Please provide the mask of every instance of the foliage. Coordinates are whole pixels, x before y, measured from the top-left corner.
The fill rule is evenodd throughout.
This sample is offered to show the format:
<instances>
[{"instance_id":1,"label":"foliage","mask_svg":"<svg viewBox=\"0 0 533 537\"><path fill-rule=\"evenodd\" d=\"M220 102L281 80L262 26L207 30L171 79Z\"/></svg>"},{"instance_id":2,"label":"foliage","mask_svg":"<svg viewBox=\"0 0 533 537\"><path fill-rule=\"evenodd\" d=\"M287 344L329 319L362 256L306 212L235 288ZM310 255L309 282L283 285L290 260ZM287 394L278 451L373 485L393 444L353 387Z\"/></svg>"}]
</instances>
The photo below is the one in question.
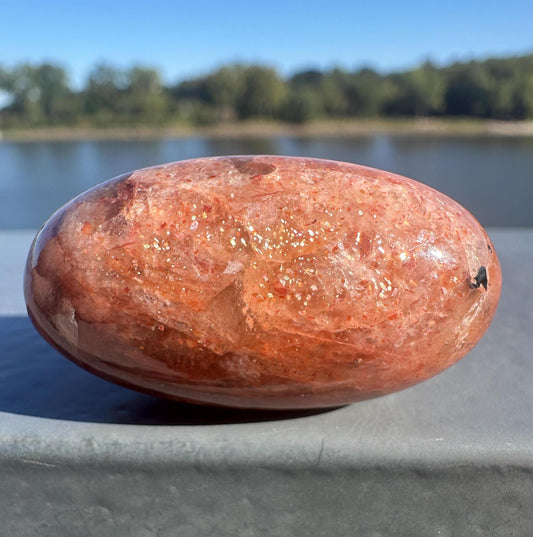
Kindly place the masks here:
<instances>
[{"instance_id":1,"label":"foliage","mask_svg":"<svg viewBox=\"0 0 533 537\"><path fill-rule=\"evenodd\" d=\"M22 63L10 68L0 66L0 93L6 98L0 113L0 126L146 124L159 124L178 121L196 124L207 124L256 118L280 120L299 123L322 118L401 116L423 117L432 116L466 116L470 117L519 120L533 117L533 55L456 63L440 68L428 61L413 70L383 75L367 67L352 72L338 67L327 71L305 70L283 79L275 69L260 65L225 65L206 75L165 86L158 71L151 66L135 66L126 70L107 64L96 64L88 75L83 88L76 90L70 84L67 70L63 66L48 62L37 64Z\"/></svg>"}]
</instances>

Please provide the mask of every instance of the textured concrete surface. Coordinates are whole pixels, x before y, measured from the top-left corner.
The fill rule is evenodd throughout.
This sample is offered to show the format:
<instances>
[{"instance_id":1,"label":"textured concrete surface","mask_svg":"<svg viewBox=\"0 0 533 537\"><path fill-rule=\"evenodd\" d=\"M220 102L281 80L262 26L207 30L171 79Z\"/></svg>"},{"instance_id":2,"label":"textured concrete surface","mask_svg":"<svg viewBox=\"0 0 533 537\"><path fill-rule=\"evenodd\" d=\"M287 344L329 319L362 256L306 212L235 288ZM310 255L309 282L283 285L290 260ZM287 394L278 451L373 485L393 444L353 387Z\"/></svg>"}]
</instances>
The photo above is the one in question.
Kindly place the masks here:
<instances>
[{"instance_id":1,"label":"textured concrete surface","mask_svg":"<svg viewBox=\"0 0 533 537\"><path fill-rule=\"evenodd\" d=\"M112 385L77 368L42 341L25 318L20 276L32 234L25 232L0 232L0 535L13 536L247 536L494 536L530 536L533 529L533 248L533 230L489 230L502 262L504 281L502 299L494 322L480 344L457 365L427 382L403 392L333 410L316 413L258 413L195 407L159 400Z\"/></svg>"}]
</instances>

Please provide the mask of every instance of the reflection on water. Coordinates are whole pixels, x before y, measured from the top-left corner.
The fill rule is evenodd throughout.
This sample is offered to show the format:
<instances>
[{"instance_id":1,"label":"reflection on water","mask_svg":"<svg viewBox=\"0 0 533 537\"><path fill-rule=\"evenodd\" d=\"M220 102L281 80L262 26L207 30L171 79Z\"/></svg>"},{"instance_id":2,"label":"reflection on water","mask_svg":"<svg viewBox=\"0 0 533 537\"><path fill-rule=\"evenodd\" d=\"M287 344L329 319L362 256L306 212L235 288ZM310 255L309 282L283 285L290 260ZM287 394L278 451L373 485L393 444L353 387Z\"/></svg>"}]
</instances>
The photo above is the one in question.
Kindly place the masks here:
<instances>
[{"instance_id":1,"label":"reflection on water","mask_svg":"<svg viewBox=\"0 0 533 537\"><path fill-rule=\"evenodd\" d=\"M533 214L530 201L533 197L533 139L485 137L436 137L375 135L356 137L303 138L291 137L208 139L196 138L175 140L0 143L0 229L23 229L39 227L54 210L80 192L106 179L134 169L177 160L215 155L256 154L300 155L352 162L388 170L417 179L447 194L469 209L484 226L533 226Z\"/></svg>"}]
</instances>

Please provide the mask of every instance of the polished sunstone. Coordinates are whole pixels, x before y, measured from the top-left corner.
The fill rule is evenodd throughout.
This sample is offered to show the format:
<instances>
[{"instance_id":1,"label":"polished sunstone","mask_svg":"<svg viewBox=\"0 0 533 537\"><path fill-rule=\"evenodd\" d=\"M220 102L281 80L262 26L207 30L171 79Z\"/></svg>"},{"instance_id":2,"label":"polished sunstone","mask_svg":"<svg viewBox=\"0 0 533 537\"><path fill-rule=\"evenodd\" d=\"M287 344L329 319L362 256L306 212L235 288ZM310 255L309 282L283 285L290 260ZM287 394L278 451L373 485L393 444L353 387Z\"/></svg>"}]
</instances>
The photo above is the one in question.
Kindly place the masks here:
<instances>
[{"instance_id":1,"label":"polished sunstone","mask_svg":"<svg viewBox=\"0 0 533 537\"><path fill-rule=\"evenodd\" d=\"M407 178L352 164L303 158L260 156L198 159L144 169L111 180L84 193L55 213L37 236L28 257L25 291L29 314L42 335L76 363L108 379L142 391L180 400L239 407L284 408L333 406L389 393L429 378L456 362L478 342L492 319L500 296L501 272L493 244L473 216L445 195Z\"/></svg>"}]
</instances>

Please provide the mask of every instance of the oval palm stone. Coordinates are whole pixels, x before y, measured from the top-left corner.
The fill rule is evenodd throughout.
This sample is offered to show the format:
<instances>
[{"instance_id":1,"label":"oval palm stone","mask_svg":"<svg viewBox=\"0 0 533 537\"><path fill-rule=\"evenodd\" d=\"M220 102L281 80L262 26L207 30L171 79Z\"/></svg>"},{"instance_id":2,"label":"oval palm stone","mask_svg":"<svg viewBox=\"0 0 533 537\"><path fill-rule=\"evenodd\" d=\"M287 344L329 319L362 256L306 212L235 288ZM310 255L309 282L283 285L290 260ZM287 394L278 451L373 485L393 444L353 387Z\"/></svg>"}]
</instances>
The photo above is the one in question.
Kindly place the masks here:
<instances>
[{"instance_id":1,"label":"oval palm stone","mask_svg":"<svg viewBox=\"0 0 533 537\"><path fill-rule=\"evenodd\" d=\"M489 326L499 299L502 278L499 263L490 239L472 215L448 197L420 183L390 173L346 163L295 157L254 156L196 159L144 169L107 181L80 195L53 215L36 237L27 262L25 293L29 314L40 333L70 359L98 375L134 389L174 399L225 406L268 408L286 408L335 406L396 391L427 379L450 366L472 349Z\"/></svg>"}]
</instances>

